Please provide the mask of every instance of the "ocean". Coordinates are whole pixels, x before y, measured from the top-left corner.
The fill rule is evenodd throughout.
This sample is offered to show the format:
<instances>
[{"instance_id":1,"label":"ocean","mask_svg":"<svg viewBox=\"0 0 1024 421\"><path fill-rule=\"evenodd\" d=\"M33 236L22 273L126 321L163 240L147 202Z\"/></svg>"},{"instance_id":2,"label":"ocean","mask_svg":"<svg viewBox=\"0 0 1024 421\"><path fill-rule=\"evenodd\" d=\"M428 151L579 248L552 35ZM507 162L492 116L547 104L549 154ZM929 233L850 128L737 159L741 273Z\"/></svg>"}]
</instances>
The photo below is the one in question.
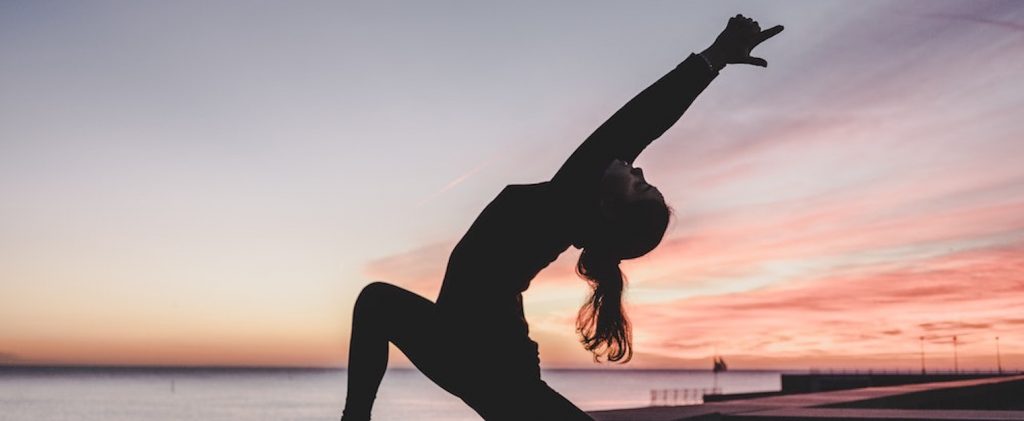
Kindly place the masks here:
<instances>
[{"instance_id":1,"label":"ocean","mask_svg":"<svg viewBox=\"0 0 1024 421\"><path fill-rule=\"evenodd\" d=\"M325 369L194 369L160 368L14 368L0 368L0 421L37 421L74 420L78 421L261 420L339 420L345 397L345 371ZM652 389L658 389L657 398L680 402L694 390L714 388L716 378L710 371L598 370L544 370L541 378L585 411L651 405ZM414 369L390 369L384 378L374 410L374 420L480 420L478 416L458 399L438 387ZM780 390L780 373L765 371L731 371L717 374L717 386L725 393Z\"/></svg>"}]
</instances>

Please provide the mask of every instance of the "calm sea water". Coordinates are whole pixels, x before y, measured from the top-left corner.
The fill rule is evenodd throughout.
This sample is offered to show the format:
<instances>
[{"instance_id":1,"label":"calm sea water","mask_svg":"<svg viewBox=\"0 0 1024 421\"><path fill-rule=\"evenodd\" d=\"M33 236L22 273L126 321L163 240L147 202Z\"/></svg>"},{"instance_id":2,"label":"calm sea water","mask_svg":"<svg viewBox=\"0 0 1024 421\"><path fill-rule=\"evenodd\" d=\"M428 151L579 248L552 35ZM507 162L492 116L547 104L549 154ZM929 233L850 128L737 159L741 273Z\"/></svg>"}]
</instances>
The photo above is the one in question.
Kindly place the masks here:
<instances>
[{"instance_id":1,"label":"calm sea water","mask_svg":"<svg viewBox=\"0 0 1024 421\"><path fill-rule=\"evenodd\" d=\"M153 421L176 420L338 420L344 402L345 370L181 369L50 369L0 368L0 420ZM585 410L644 406L650 404L651 389L711 388L715 380L711 372L677 371L639 371L545 370L542 376L549 385ZM478 416L460 401L432 383L416 370L389 370L382 384L374 414L374 420L480 420ZM718 375L718 385L726 393L779 390L780 373L731 371Z\"/></svg>"}]
</instances>

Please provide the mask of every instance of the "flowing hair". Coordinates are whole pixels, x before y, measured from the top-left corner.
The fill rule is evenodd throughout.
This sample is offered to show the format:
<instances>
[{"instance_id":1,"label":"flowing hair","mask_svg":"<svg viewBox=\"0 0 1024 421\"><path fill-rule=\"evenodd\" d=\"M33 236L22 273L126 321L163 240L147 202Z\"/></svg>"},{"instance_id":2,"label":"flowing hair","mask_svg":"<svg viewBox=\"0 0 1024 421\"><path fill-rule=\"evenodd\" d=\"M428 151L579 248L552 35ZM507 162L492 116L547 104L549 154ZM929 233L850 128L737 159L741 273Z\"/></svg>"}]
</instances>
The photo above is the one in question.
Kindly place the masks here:
<instances>
[{"instance_id":1,"label":"flowing hair","mask_svg":"<svg viewBox=\"0 0 1024 421\"><path fill-rule=\"evenodd\" d=\"M632 358L631 327L623 308L622 295L626 280L619 267L619 259L586 247L581 254L576 269L577 274L590 284L592 292L577 314L576 328L581 336L581 342L587 350L593 353L596 362L599 358L603 353L608 361L626 363Z\"/></svg>"},{"instance_id":2,"label":"flowing hair","mask_svg":"<svg viewBox=\"0 0 1024 421\"><path fill-rule=\"evenodd\" d=\"M576 328L584 348L593 353L596 362L603 354L608 361L625 363L631 360L633 354L631 326L623 306L623 295L626 279L619 266L621 260L642 256L655 248L660 242L667 228L671 211L662 200L646 200L623 206L613 220L606 221L599 234L583 249L576 266L576 273L591 286L592 292L577 314Z\"/></svg>"}]
</instances>

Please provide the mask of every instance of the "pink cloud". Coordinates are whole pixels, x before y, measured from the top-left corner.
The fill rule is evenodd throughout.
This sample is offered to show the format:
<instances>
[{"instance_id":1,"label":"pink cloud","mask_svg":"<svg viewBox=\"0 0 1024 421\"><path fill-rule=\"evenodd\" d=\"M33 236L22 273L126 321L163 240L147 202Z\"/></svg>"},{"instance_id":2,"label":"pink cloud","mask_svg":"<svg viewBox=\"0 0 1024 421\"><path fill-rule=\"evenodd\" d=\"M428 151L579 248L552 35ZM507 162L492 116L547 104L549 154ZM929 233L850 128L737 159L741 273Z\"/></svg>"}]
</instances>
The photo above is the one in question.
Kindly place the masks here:
<instances>
[{"instance_id":1,"label":"pink cloud","mask_svg":"<svg viewBox=\"0 0 1024 421\"><path fill-rule=\"evenodd\" d=\"M757 355L768 358L788 358L795 365L803 358L813 358L816 352L853 359L887 354L904 365L915 362L919 336L924 336L929 344L948 344L956 334L965 355L986 356L994 336L1001 335L1007 351L1024 349L1024 337L1014 336L1021 320L1013 310L1024 307L1024 242L1015 245L955 253L915 262L907 262L903 268L872 273L836 271L796 283L747 292L690 298L664 303L635 305L632 312L639 338L637 348L660 354L692 358L709 355L712 343L723 353Z\"/></svg>"}]
</instances>

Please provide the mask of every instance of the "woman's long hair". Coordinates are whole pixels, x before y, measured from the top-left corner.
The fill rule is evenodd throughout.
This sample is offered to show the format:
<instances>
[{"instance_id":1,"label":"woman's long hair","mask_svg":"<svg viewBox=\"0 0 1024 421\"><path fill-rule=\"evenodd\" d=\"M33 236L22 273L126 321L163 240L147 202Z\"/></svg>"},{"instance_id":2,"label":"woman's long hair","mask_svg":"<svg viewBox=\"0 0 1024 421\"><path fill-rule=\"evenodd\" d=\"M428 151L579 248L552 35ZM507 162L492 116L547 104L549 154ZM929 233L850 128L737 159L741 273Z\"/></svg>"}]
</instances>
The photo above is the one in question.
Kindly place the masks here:
<instances>
[{"instance_id":1,"label":"woman's long hair","mask_svg":"<svg viewBox=\"0 0 1024 421\"><path fill-rule=\"evenodd\" d=\"M615 219L605 221L599 232L584 248L577 263L576 272L589 283L593 291L577 314L576 327L585 349L593 353L596 362L602 354L611 362L628 362L632 357L631 330L629 321L624 310L622 297L626 279L619 266L621 259L627 259L641 256L654 249L660 242L667 228L670 211L662 200L646 200L627 205L618 211Z\"/></svg>"},{"instance_id":2,"label":"woman's long hair","mask_svg":"<svg viewBox=\"0 0 1024 421\"><path fill-rule=\"evenodd\" d=\"M578 275L586 279L592 288L592 292L577 314L576 327L581 336L581 342L587 350L593 353L596 362L604 353L608 361L616 362L621 360L624 364L632 358L631 333L630 324L623 308L622 295L626 279L619 267L619 259L586 247L581 254L576 269Z\"/></svg>"}]
</instances>

